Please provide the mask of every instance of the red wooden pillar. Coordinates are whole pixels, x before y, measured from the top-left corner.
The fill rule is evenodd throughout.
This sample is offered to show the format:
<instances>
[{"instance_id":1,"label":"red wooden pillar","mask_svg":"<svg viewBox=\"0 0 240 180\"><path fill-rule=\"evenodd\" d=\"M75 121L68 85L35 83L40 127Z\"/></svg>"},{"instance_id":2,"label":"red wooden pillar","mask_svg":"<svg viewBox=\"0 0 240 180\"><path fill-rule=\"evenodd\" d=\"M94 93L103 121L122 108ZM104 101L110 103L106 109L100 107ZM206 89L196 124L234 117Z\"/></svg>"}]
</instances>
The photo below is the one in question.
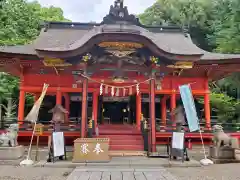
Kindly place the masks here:
<instances>
[{"instance_id":1,"label":"red wooden pillar","mask_svg":"<svg viewBox=\"0 0 240 180\"><path fill-rule=\"evenodd\" d=\"M172 92L170 100L171 101L170 105L171 103L171 111L173 111L176 107L176 93L174 89L173 92ZM174 127L176 127L175 117L172 113L171 118L173 126Z\"/></svg>"},{"instance_id":2,"label":"red wooden pillar","mask_svg":"<svg viewBox=\"0 0 240 180\"><path fill-rule=\"evenodd\" d=\"M88 96L87 87L88 86L87 83L88 83L86 78L85 80L84 78L83 82L82 95L82 110L81 125L81 138L84 138L86 134L87 116L87 94Z\"/></svg>"},{"instance_id":3,"label":"red wooden pillar","mask_svg":"<svg viewBox=\"0 0 240 180\"><path fill-rule=\"evenodd\" d=\"M56 104L61 105L62 103L62 94L60 90L61 89L57 89L56 96Z\"/></svg>"},{"instance_id":4,"label":"red wooden pillar","mask_svg":"<svg viewBox=\"0 0 240 180\"><path fill-rule=\"evenodd\" d=\"M150 115L151 131L151 142L152 148L151 146L152 152L156 152L156 126L155 109L155 79L152 79L150 82Z\"/></svg>"},{"instance_id":5,"label":"red wooden pillar","mask_svg":"<svg viewBox=\"0 0 240 180\"><path fill-rule=\"evenodd\" d=\"M20 90L19 99L18 114L18 122L19 120L18 124L23 124L24 116L25 101L25 92L22 90Z\"/></svg>"},{"instance_id":6,"label":"red wooden pillar","mask_svg":"<svg viewBox=\"0 0 240 180\"><path fill-rule=\"evenodd\" d=\"M137 129L140 130L141 128L141 116L142 112L141 108L142 110L141 103L141 94L140 91L137 95L136 93L136 121Z\"/></svg>"},{"instance_id":7,"label":"red wooden pillar","mask_svg":"<svg viewBox=\"0 0 240 180\"><path fill-rule=\"evenodd\" d=\"M205 116L206 123L205 127L208 129L212 128L211 127L211 118L210 111L211 113L210 108L210 99L209 95L210 91L209 93L208 79L206 79L205 84L205 90L206 92L204 96L204 100Z\"/></svg>"},{"instance_id":8,"label":"red wooden pillar","mask_svg":"<svg viewBox=\"0 0 240 180\"><path fill-rule=\"evenodd\" d=\"M176 108L176 95L175 84L174 79L172 79L171 84L172 91L170 99L170 102L171 112ZM174 129L176 127L175 116L171 113L171 119L173 127Z\"/></svg>"},{"instance_id":9,"label":"red wooden pillar","mask_svg":"<svg viewBox=\"0 0 240 180\"><path fill-rule=\"evenodd\" d=\"M68 93L64 93L65 104L65 108L69 113L65 114L65 121L68 122L69 122L70 106L70 99Z\"/></svg>"},{"instance_id":10,"label":"red wooden pillar","mask_svg":"<svg viewBox=\"0 0 240 180\"><path fill-rule=\"evenodd\" d=\"M167 114L166 101L166 96L164 96L161 100L161 112L162 126L166 127L166 122L167 116L166 112Z\"/></svg>"},{"instance_id":11,"label":"red wooden pillar","mask_svg":"<svg viewBox=\"0 0 240 180\"><path fill-rule=\"evenodd\" d=\"M93 113L93 118L95 125L95 127L97 127L97 123L98 111L98 92L95 91L93 94L93 111L92 115Z\"/></svg>"}]
</instances>

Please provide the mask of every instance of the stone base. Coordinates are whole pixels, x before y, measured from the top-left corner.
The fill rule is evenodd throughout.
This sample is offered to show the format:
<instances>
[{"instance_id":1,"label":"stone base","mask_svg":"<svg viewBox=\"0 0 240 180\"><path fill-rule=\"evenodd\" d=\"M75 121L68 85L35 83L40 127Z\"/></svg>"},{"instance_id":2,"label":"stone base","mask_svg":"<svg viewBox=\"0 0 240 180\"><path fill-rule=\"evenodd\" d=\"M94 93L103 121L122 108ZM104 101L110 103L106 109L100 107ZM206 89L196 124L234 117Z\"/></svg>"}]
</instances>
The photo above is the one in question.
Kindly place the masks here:
<instances>
[{"instance_id":1,"label":"stone base","mask_svg":"<svg viewBox=\"0 0 240 180\"><path fill-rule=\"evenodd\" d=\"M211 146L209 150L209 157L212 159L225 159L234 160L235 158L235 150L233 148L229 147L220 147L218 151L217 148L213 146Z\"/></svg>"},{"instance_id":2,"label":"stone base","mask_svg":"<svg viewBox=\"0 0 240 180\"><path fill-rule=\"evenodd\" d=\"M0 147L0 160L17 160L21 158L22 156L23 158L24 152L25 150L23 146L18 146L14 147Z\"/></svg>"},{"instance_id":3,"label":"stone base","mask_svg":"<svg viewBox=\"0 0 240 180\"><path fill-rule=\"evenodd\" d=\"M240 160L234 159L217 159L211 158L211 159L214 163L215 164L221 164L234 163L240 163Z\"/></svg>"}]
</instances>

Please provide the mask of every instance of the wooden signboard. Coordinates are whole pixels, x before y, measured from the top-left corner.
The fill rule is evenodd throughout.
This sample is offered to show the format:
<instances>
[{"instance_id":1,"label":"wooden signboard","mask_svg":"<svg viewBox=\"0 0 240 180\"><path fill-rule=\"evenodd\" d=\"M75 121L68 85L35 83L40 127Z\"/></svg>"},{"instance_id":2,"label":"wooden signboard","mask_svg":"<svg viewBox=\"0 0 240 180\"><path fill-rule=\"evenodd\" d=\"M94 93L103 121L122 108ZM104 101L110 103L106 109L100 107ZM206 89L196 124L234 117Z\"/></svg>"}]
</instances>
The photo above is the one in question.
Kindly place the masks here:
<instances>
[{"instance_id":1,"label":"wooden signboard","mask_svg":"<svg viewBox=\"0 0 240 180\"><path fill-rule=\"evenodd\" d=\"M75 163L86 162L108 162L110 161L109 152L109 139L107 138L79 138L74 141L74 149L73 160L71 160Z\"/></svg>"},{"instance_id":2,"label":"wooden signboard","mask_svg":"<svg viewBox=\"0 0 240 180\"><path fill-rule=\"evenodd\" d=\"M44 135L43 134L43 131L44 125L40 124L36 124L34 134L37 138L36 144L36 148L35 161L38 161L39 147L39 140L40 136Z\"/></svg>"},{"instance_id":3,"label":"wooden signboard","mask_svg":"<svg viewBox=\"0 0 240 180\"><path fill-rule=\"evenodd\" d=\"M36 124L34 135L35 133L35 136L40 136L44 133L43 132L44 125L40 124Z\"/></svg>"},{"instance_id":4,"label":"wooden signboard","mask_svg":"<svg viewBox=\"0 0 240 180\"><path fill-rule=\"evenodd\" d=\"M182 161L184 161L184 157L185 147L184 143L185 141L184 132L173 132L172 137L171 147L170 154L170 159L171 161L171 157L181 157L182 159Z\"/></svg>"}]
</instances>

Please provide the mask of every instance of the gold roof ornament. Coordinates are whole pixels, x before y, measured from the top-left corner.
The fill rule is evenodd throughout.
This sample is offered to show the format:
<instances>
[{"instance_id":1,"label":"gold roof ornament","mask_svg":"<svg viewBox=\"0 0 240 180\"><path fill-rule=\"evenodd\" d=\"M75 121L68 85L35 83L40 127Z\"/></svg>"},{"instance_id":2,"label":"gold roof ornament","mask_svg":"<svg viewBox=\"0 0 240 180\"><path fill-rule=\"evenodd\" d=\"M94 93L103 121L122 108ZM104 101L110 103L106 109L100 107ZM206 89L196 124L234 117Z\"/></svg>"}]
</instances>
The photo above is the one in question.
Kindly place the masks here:
<instances>
[{"instance_id":1,"label":"gold roof ornament","mask_svg":"<svg viewBox=\"0 0 240 180\"><path fill-rule=\"evenodd\" d=\"M118 50L108 50L106 51L117 57L122 58L120 57L125 57L133 53L134 52L136 51L134 50L122 50L124 51Z\"/></svg>"},{"instance_id":2,"label":"gold roof ornament","mask_svg":"<svg viewBox=\"0 0 240 180\"><path fill-rule=\"evenodd\" d=\"M58 58L50 58L46 57L45 59L44 57L43 63L45 66L52 67L61 67L72 66L72 64L66 62L62 59Z\"/></svg>"},{"instance_id":3,"label":"gold roof ornament","mask_svg":"<svg viewBox=\"0 0 240 180\"><path fill-rule=\"evenodd\" d=\"M143 45L139 43L131 42L101 42L99 45L100 47L113 49L122 50L133 50L138 49L143 47Z\"/></svg>"},{"instance_id":4,"label":"gold roof ornament","mask_svg":"<svg viewBox=\"0 0 240 180\"><path fill-rule=\"evenodd\" d=\"M188 62L184 61L186 62L182 61L181 62L177 62L173 65L169 65L166 67L170 68L183 69L189 69L193 68L193 64L194 66L193 62Z\"/></svg>"}]
</instances>

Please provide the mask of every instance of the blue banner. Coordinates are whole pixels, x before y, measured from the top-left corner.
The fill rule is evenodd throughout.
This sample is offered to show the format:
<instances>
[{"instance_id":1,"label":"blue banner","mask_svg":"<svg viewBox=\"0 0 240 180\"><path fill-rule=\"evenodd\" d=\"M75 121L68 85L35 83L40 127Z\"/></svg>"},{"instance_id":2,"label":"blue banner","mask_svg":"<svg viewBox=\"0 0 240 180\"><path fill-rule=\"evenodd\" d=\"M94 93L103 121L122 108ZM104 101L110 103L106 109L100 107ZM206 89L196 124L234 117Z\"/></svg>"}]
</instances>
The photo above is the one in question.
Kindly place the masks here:
<instances>
[{"instance_id":1,"label":"blue banner","mask_svg":"<svg viewBox=\"0 0 240 180\"><path fill-rule=\"evenodd\" d=\"M182 100L185 111L185 112L187 119L190 132L196 131L200 129L199 126L199 120L197 114L195 105L191 90L190 85L183 85L179 87L180 91L180 93Z\"/></svg>"}]
</instances>

